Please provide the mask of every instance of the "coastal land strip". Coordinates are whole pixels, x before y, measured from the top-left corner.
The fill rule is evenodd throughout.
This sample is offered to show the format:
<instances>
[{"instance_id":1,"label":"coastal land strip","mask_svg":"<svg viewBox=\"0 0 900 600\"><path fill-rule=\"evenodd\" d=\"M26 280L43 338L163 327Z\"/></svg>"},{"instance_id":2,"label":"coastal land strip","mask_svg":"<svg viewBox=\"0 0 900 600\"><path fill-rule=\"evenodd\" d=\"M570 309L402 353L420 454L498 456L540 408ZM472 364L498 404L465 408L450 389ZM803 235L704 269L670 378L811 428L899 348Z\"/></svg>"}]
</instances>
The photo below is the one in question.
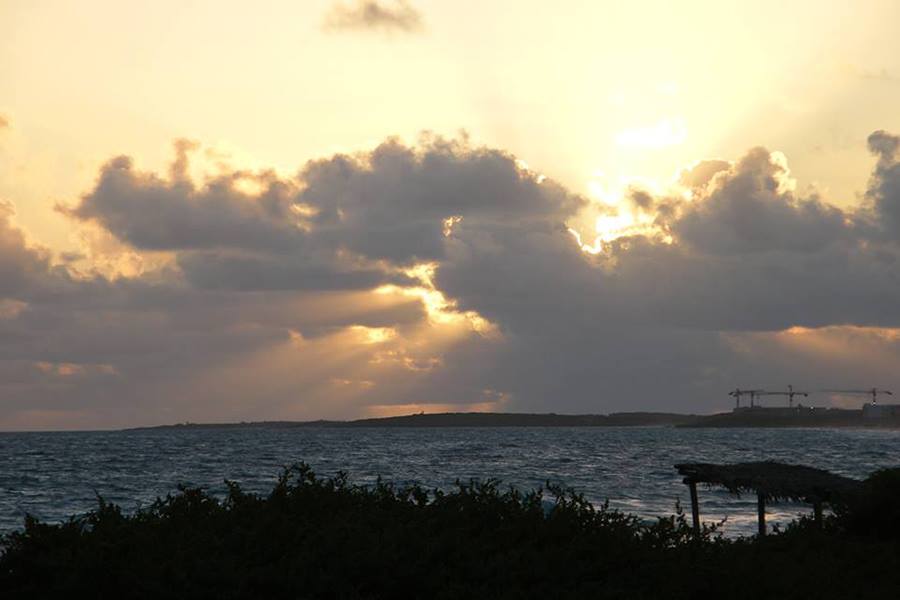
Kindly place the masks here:
<instances>
[{"instance_id":1,"label":"coastal land strip","mask_svg":"<svg viewBox=\"0 0 900 600\"><path fill-rule=\"evenodd\" d=\"M132 431L157 429L250 428L408 428L431 427L640 427L652 426L694 428L781 427L838 428L851 427L900 428L900 416L876 419L866 419L862 410L796 407L743 409L731 412L703 415L656 412L629 412L575 415L548 413L490 413L478 412L413 414L409 415L341 421L337 420L297 421L267 421L220 423L196 423L190 422L128 429Z\"/></svg>"}]
</instances>

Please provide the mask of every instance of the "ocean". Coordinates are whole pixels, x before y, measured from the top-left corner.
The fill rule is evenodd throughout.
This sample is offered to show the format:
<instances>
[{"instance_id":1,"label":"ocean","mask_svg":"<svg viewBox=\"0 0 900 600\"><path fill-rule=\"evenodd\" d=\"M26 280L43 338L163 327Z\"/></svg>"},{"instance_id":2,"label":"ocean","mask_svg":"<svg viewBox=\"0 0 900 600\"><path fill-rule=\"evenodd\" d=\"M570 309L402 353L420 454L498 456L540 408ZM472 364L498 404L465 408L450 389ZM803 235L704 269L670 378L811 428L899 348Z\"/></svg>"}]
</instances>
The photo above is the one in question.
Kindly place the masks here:
<instances>
[{"instance_id":1,"label":"ocean","mask_svg":"<svg viewBox=\"0 0 900 600\"><path fill-rule=\"evenodd\" d=\"M494 478L523 490L533 489L549 481L574 488L596 504L602 503L649 519L674 513L677 501L689 511L688 491L672 466L682 461L729 462L769 459L826 469L847 476L863 478L878 468L900 466L900 431L849 429L681 429L662 427L596 428L244 428L178 429L96 432L0 433L0 533L22 528L26 512L51 523L95 508L97 494L130 512L176 490L179 484L201 486L218 495L225 492L225 479L239 482L246 491L269 492L283 466L300 461L310 464L319 475L330 476L345 470L353 483L368 484L380 477L398 484L416 482L430 487L451 488L456 480ZM699 488L701 517L705 521L724 521L723 531L729 537L756 533L756 497L734 497L721 490ZM802 505L771 505L768 522L785 524L811 508Z\"/></svg>"}]
</instances>

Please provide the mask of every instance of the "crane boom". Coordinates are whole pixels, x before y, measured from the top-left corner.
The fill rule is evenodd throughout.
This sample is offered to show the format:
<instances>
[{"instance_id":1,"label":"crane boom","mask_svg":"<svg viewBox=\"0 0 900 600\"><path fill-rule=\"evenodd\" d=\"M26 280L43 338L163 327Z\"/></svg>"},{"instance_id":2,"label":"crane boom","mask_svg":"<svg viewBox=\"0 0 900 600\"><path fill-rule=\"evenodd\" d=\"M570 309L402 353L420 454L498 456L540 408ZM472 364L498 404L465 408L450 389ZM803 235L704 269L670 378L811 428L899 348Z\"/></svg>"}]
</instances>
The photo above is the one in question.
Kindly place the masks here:
<instances>
[{"instance_id":1,"label":"crane boom","mask_svg":"<svg viewBox=\"0 0 900 600\"><path fill-rule=\"evenodd\" d=\"M760 395L778 396L787 396L789 400L789 407L793 407L793 400L794 396L801 396L808 397L810 393L803 391L795 391L792 385L788 385L787 391L766 391L761 393Z\"/></svg>"}]
</instances>

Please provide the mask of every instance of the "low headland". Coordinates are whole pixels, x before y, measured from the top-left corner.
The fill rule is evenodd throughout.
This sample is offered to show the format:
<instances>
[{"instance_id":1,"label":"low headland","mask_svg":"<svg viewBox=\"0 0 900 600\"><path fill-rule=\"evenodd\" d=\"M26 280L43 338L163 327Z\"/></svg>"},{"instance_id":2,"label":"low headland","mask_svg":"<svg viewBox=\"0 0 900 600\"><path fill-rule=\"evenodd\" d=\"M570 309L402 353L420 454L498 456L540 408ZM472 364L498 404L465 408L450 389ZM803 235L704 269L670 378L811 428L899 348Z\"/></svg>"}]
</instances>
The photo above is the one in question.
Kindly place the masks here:
<instances>
[{"instance_id":1,"label":"low headland","mask_svg":"<svg viewBox=\"0 0 900 600\"><path fill-rule=\"evenodd\" d=\"M863 410L799 407L789 408L755 407L708 415L703 415L657 412L629 412L573 415L549 413L500 413L478 412L452 413L423 413L399 416L342 421L334 420L300 421L269 421L226 423L184 423L136 428L132 430L169 429L262 427L269 428L360 428L371 427L394 428L447 427L629 427L656 426L700 428L775 427L811 427L815 428L842 427L867 427L900 428L900 417L890 416L874 419L865 418Z\"/></svg>"}]
</instances>

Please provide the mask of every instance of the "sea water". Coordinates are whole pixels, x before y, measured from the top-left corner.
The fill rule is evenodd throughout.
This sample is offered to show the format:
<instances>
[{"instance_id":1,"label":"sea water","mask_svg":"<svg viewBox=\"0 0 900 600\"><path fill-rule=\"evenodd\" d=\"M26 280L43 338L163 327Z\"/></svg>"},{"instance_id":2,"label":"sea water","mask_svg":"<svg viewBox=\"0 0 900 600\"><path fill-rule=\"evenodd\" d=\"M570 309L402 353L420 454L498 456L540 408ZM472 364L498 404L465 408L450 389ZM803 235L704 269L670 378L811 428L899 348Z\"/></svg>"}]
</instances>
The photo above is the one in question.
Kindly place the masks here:
<instances>
[{"instance_id":1,"label":"sea water","mask_svg":"<svg viewBox=\"0 0 900 600\"><path fill-rule=\"evenodd\" d=\"M688 492L672 465L681 462L727 462L774 460L811 466L860 479L877 469L900 466L900 431L851 429L684 429L660 427L604 428L245 428L169 429L103 432L0 433L0 533L21 528L26 513L52 523L95 508L98 495L128 511L145 506L158 497L176 491L179 484L202 486L214 494L224 494L226 479L236 481L247 491L269 492L284 466L303 460L321 476L330 476L345 470L353 483L370 484L380 477L400 484L416 482L429 487L452 488L455 481L494 478L525 491L552 482L573 488L598 505L608 500L610 506L649 519L674 513L677 501L689 508ZM699 493L702 520L723 521L726 536L755 534L756 498L751 496L734 497L724 491L701 487ZM811 508L801 505L783 504L770 506L769 522L785 524Z\"/></svg>"}]
</instances>

